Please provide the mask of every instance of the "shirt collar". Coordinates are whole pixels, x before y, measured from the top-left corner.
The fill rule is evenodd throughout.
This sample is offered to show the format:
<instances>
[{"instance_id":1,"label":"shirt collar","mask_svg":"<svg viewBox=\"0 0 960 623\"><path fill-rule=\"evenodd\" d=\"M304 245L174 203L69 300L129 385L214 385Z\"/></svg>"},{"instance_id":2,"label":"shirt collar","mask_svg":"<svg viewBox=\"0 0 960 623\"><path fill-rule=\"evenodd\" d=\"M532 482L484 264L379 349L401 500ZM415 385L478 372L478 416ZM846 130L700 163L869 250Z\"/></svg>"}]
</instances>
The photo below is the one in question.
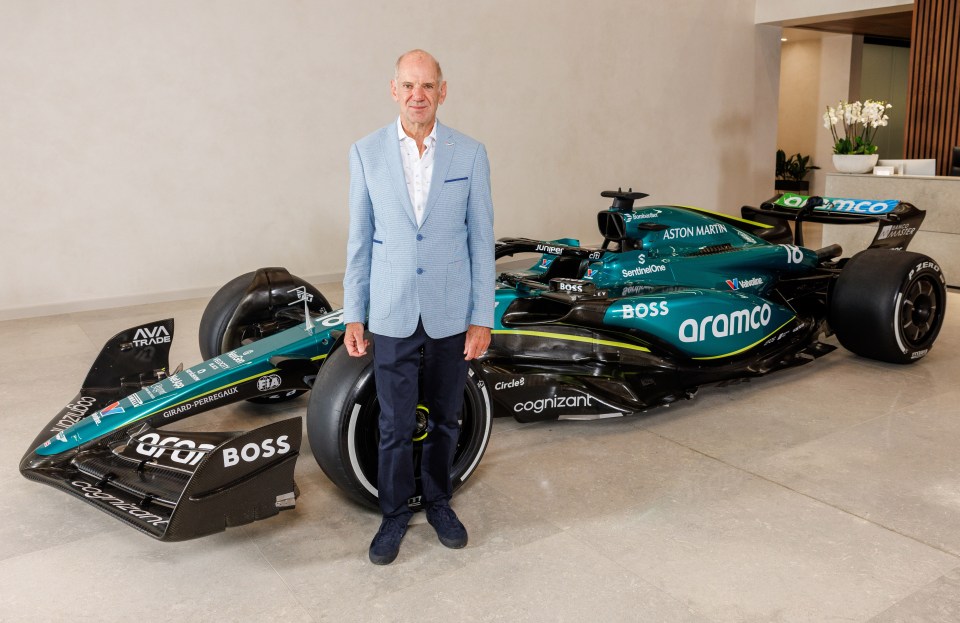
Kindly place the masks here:
<instances>
[{"instance_id":1,"label":"shirt collar","mask_svg":"<svg viewBox=\"0 0 960 623\"><path fill-rule=\"evenodd\" d=\"M439 121L435 119L433 128L431 132L424 141L425 145L431 145L435 143L437 138L437 130L439 123ZM396 124L397 126L398 137L400 141L410 138L403 129L400 116L398 116Z\"/></svg>"}]
</instances>

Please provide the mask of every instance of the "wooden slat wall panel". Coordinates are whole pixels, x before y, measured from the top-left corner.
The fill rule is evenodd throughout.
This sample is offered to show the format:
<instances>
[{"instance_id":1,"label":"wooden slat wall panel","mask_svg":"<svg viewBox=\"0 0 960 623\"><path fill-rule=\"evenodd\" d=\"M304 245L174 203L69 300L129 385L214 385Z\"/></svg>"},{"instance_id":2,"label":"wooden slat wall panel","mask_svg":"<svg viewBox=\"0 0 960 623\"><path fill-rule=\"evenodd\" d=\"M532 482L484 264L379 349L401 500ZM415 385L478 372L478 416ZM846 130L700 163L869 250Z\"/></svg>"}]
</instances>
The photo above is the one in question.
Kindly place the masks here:
<instances>
[{"instance_id":1,"label":"wooden slat wall panel","mask_svg":"<svg viewBox=\"0 0 960 623\"><path fill-rule=\"evenodd\" d=\"M937 158L937 174L946 175L949 169L953 145L960 145L960 2L956 0L915 0L912 32L910 70L905 137L906 158Z\"/></svg>"}]
</instances>

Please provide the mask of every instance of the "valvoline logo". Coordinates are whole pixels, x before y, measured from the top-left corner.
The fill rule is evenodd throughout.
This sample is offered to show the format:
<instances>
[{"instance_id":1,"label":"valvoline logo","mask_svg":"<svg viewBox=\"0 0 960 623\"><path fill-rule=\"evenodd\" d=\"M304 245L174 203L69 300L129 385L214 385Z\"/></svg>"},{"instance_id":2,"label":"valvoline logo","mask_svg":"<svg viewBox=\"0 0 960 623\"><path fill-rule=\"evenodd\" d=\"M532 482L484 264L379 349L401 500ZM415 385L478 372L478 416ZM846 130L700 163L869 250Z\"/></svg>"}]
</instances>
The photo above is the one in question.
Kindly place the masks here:
<instances>
[{"instance_id":1,"label":"valvoline logo","mask_svg":"<svg viewBox=\"0 0 960 623\"><path fill-rule=\"evenodd\" d=\"M586 279L592 279L595 275L597 271L593 269L589 268L588 268L584 277Z\"/></svg>"},{"instance_id":2,"label":"valvoline logo","mask_svg":"<svg viewBox=\"0 0 960 623\"><path fill-rule=\"evenodd\" d=\"M540 268L548 268L552 262L552 258L541 258Z\"/></svg>"},{"instance_id":3,"label":"valvoline logo","mask_svg":"<svg viewBox=\"0 0 960 623\"><path fill-rule=\"evenodd\" d=\"M760 286L764 283L763 279L759 277L742 280L735 278L726 280L726 284L732 289L737 290L742 288Z\"/></svg>"}]
</instances>

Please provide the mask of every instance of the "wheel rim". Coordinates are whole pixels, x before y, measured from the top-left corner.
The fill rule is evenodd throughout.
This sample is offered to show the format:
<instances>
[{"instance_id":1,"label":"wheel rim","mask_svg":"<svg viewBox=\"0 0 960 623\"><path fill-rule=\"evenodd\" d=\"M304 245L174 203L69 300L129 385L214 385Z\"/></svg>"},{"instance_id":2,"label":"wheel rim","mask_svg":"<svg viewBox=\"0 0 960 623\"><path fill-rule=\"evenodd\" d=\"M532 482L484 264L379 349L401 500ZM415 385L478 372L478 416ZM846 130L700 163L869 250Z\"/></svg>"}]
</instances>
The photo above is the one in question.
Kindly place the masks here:
<instances>
[{"instance_id":1,"label":"wheel rim","mask_svg":"<svg viewBox=\"0 0 960 623\"><path fill-rule=\"evenodd\" d=\"M375 492L377 485L379 446L379 420L380 410L371 367L369 380L356 399L356 418L354 436L347 442L353 445L354 455L362 477L370 487L364 487ZM475 453L482 446L486 431L482 418L484 406L482 399L468 384L464 391L463 406L458 420L460 428L451 471L454 489L456 489L464 474L475 462ZM412 438L415 480L417 497L421 495L420 470L423 441L429 437L429 410L424 404L417 404L417 424Z\"/></svg>"},{"instance_id":2,"label":"wheel rim","mask_svg":"<svg viewBox=\"0 0 960 623\"><path fill-rule=\"evenodd\" d=\"M902 335L914 346L922 344L936 328L940 305L937 285L931 277L924 276L912 282L902 298L900 313Z\"/></svg>"}]
</instances>

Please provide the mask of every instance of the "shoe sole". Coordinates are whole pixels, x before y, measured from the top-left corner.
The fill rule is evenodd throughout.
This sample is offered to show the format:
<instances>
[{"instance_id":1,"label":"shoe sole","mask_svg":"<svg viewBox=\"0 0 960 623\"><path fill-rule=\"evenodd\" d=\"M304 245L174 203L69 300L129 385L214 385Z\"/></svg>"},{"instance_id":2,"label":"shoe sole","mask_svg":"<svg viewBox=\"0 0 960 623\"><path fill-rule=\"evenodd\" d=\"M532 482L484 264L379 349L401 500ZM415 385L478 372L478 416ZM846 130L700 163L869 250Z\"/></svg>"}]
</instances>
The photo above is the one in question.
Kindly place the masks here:
<instances>
[{"instance_id":1,"label":"shoe sole","mask_svg":"<svg viewBox=\"0 0 960 623\"><path fill-rule=\"evenodd\" d=\"M371 552L368 553L370 561L374 564L382 566L391 564L397 557L399 552L392 554L394 555L381 556L377 556Z\"/></svg>"},{"instance_id":2,"label":"shoe sole","mask_svg":"<svg viewBox=\"0 0 960 623\"><path fill-rule=\"evenodd\" d=\"M438 540L446 547L452 549L461 549L467 545L467 541L466 537L463 541L446 539L438 536Z\"/></svg>"}]
</instances>

